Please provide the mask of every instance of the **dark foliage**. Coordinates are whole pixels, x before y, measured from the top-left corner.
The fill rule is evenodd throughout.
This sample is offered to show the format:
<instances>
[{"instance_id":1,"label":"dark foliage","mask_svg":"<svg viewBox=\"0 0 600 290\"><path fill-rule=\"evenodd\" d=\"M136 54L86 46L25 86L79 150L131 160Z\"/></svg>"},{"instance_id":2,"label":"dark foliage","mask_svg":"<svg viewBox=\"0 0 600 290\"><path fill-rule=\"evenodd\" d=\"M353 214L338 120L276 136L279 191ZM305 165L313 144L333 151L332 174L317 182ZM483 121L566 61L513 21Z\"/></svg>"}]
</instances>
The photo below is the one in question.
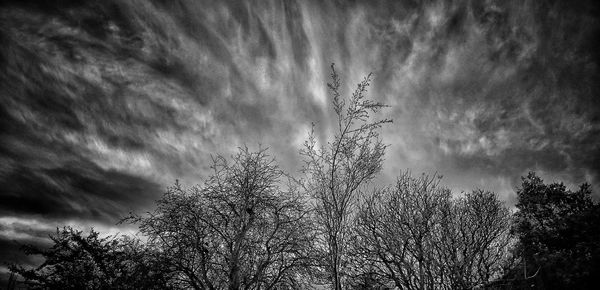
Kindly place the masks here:
<instances>
[{"instance_id":1,"label":"dark foliage","mask_svg":"<svg viewBox=\"0 0 600 290\"><path fill-rule=\"evenodd\" d=\"M522 186L518 191L518 211L515 215L516 221L512 231L519 239L518 251L522 258L522 262L518 271L522 276L531 280L529 286L533 285L539 289L593 289L600 281L600 206L592 201L590 184L582 184L577 191L567 190L564 184L560 183L544 184L543 180L531 172L523 181Z\"/></svg>"},{"instance_id":2,"label":"dark foliage","mask_svg":"<svg viewBox=\"0 0 600 290\"><path fill-rule=\"evenodd\" d=\"M86 236L80 231L66 227L58 230L55 235L49 236L54 244L48 249L42 249L29 245L23 246L23 251L29 255L41 255L45 261L38 268L28 269L16 265L10 266L11 270L25 278L25 284L32 289L168 289L170 271L164 267L156 251L137 240L124 237L100 237L99 233L93 230Z\"/></svg>"}]
</instances>

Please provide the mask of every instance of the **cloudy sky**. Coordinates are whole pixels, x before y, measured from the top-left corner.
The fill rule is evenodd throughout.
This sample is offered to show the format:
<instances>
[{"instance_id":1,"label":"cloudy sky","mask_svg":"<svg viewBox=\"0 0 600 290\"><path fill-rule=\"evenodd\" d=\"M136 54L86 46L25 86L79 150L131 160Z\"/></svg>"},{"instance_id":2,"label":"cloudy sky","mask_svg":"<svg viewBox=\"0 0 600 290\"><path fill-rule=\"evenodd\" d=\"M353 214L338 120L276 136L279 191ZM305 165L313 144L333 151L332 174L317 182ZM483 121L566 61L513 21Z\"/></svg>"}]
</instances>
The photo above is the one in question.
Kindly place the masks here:
<instances>
[{"instance_id":1,"label":"cloudy sky","mask_svg":"<svg viewBox=\"0 0 600 290\"><path fill-rule=\"evenodd\" d=\"M380 184L390 182L404 170L443 174L443 182L457 192L479 188L494 191L511 205L521 177L533 169L548 181L563 181L570 186L584 182L592 183L597 195L600 182L599 9L588 1L349 1L62 1L17 1L0 5L0 236L0 258L16 261L15 243L41 241L54 227L66 224L112 232L129 230L114 225L127 212L149 210L165 188L176 179L187 185L199 184L206 175L211 154L230 154L242 145L268 147L283 169L296 174L301 166L298 151L313 121L322 139L331 131L333 112L326 87L330 64L334 62L343 80L346 96L369 71L375 75L368 97L392 106L374 117L394 119L380 134L388 147Z\"/></svg>"}]
</instances>

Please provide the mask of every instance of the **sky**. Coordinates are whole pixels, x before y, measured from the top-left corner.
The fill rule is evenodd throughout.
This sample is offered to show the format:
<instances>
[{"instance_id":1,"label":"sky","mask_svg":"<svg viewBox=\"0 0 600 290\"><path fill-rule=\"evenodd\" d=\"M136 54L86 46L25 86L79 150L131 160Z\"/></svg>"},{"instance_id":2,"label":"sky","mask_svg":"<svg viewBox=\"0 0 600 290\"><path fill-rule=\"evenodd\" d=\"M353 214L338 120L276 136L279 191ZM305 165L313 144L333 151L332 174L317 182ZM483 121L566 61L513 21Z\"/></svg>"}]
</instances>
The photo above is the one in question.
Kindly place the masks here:
<instances>
[{"instance_id":1,"label":"sky","mask_svg":"<svg viewBox=\"0 0 600 290\"><path fill-rule=\"evenodd\" d=\"M208 173L212 154L232 155L240 146L267 147L282 169L297 175L302 165L299 151L313 123L321 141L330 140L335 118L326 84L330 79L330 65L334 62L342 80L343 95L348 97L367 73L374 73L367 97L390 106L372 117L394 119L381 129L381 138L387 146L384 165L375 185L389 184L404 171L443 175L442 183L457 193L478 188L493 191L510 206L514 204L521 177L534 170L548 182L561 181L572 188L584 182L592 183L596 199L600 191L599 9L589 1L223 1L77 1L5 1L0 4L0 222L0 261L25 261L16 251L19 243L42 243L57 226L69 225L112 233L133 233L133 228L116 224L127 212L145 213L176 179L189 186L201 183Z\"/></svg>"}]
</instances>

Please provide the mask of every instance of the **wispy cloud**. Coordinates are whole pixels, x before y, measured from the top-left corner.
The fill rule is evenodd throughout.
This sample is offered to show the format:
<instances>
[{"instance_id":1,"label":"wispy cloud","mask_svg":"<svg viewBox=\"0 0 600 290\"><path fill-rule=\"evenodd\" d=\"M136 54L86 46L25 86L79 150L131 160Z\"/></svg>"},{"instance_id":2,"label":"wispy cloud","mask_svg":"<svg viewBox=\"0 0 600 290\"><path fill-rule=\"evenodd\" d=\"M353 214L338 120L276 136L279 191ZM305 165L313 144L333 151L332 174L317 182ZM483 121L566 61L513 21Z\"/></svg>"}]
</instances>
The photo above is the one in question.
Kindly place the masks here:
<instances>
[{"instance_id":1,"label":"wispy cloud","mask_svg":"<svg viewBox=\"0 0 600 290\"><path fill-rule=\"evenodd\" d=\"M148 209L168 184L179 178L186 184L199 183L207 171L211 153L229 154L242 145L269 147L283 168L295 174L300 166L298 150L313 121L321 138L329 136L333 122L326 87L330 63L336 62L348 94L369 71L375 73L369 96L392 106L376 117L394 119L394 123L384 128L382 137L389 146L381 182L389 182L403 170L438 172L458 191L478 187L496 191L511 203L521 175L532 169L572 184L588 181L598 185L600 170L597 37L598 17L590 2L567 3L544 1L437 1L422 3L407 1L260 1L239 3L235 1L110 1L84 3L16 1L0 7L0 100L0 189L0 218L81 220L112 224L129 211Z\"/></svg>"}]
</instances>

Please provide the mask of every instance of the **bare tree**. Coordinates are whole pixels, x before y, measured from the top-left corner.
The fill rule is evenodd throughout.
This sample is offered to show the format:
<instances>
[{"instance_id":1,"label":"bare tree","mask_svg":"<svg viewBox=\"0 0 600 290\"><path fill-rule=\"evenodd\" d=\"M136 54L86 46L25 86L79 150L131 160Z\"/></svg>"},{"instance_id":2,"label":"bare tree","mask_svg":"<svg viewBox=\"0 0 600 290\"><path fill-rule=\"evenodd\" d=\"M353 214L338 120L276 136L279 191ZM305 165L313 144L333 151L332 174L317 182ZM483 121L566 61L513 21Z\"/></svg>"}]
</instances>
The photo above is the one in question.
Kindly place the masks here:
<instances>
[{"instance_id":1,"label":"bare tree","mask_svg":"<svg viewBox=\"0 0 600 290\"><path fill-rule=\"evenodd\" d=\"M320 241L326 260L325 267L334 289L341 289L344 272L343 268L347 261L346 252L350 224L356 204L356 197L361 191L361 187L374 178L381 169L385 147L379 138L378 131L382 124L392 121L387 119L372 121L369 114L377 112L386 106L382 104L364 98L372 77L371 73L358 85L348 102L340 97L340 79L332 63L331 68L332 83L327 83L333 98L332 104L337 118L337 129L332 140L325 145L319 146L314 133L314 126L300 153L304 157L305 165L303 170L308 176L306 186L315 202L314 206L319 233Z\"/></svg>"},{"instance_id":2,"label":"bare tree","mask_svg":"<svg viewBox=\"0 0 600 290\"><path fill-rule=\"evenodd\" d=\"M439 271L436 264L436 257L433 248L435 228L440 221L439 209L449 203L450 197L450 190L439 186L439 179L435 176L431 177L423 175L419 178L412 178L409 173L404 173L397 181L394 187L378 191L366 200L362 206L356 220L356 235L354 246L357 256L376 265L382 278L402 289L436 289L440 281L436 281L434 274Z\"/></svg>"},{"instance_id":3,"label":"bare tree","mask_svg":"<svg viewBox=\"0 0 600 290\"><path fill-rule=\"evenodd\" d=\"M307 212L301 197L292 182L283 188L284 174L267 155L264 149L252 154L244 147L233 159L232 164L220 155L213 159L213 174L202 187L197 186L187 190L176 183L158 203L158 208L147 216L133 218L140 226L141 232L147 235L150 243L156 244L168 258L170 264L179 274L175 283L177 287L200 289L283 289L297 287L298 279L308 262L307 253L313 240L311 227L307 222Z\"/></svg>"},{"instance_id":4,"label":"bare tree","mask_svg":"<svg viewBox=\"0 0 600 290\"><path fill-rule=\"evenodd\" d=\"M511 219L509 212L493 193L478 191L453 199L450 190L439 185L440 180L439 176L423 176L416 178L405 172L398 180L394 187L377 191L362 204L356 219L356 228L352 248L355 265L371 265L368 275L379 278L379 283L385 285L393 285L402 289L466 289L499 278L503 273L504 260L509 259L512 242L509 232ZM355 276L360 277L365 274L365 268L357 268L354 272Z\"/></svg>"},{"instance_id":5,"label":"bare tree","mask_svg":"<svg viewBox=\"0 0 600 290\"><path fill-rule=\"evenodd\" d=\"M505 266L509 266L513 259L511 250L514 246L516 240L510 234L512 219L510 212L494 193L481 190L475 190L454 200L450 206L442 209L442 216L436 237L435 248L439 260L441 271L448 286L452 289L465 289L484 284L501 277L505 271Z\"/></svg>"}]
</instances>

